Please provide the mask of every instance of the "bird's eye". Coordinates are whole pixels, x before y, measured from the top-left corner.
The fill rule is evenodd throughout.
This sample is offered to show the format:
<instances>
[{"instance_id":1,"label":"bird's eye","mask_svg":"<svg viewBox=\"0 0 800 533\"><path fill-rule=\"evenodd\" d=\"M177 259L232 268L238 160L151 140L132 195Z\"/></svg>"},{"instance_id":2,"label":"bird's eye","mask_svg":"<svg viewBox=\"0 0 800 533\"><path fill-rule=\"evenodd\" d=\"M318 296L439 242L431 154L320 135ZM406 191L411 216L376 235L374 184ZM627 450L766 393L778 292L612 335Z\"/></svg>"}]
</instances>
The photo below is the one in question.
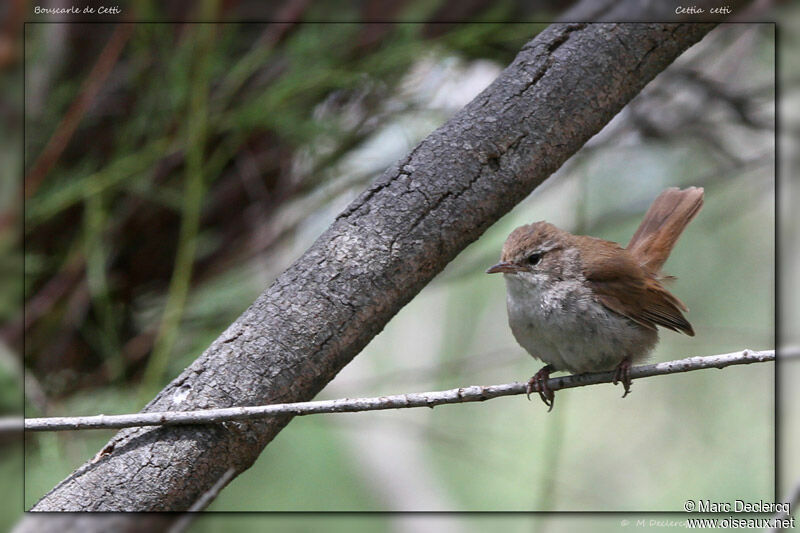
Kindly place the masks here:
<instances>
[{"instance_id":1,"label":"bird's eye","mask_svg":"<svg viewBox=\"0 0 800 533\"><path fill-rule=\"evenodd\" d=\"M529 265L535 265L539 263L542 257L542 253L538 252L533 252L527 259Z\"/></svg>"}]
</instances>

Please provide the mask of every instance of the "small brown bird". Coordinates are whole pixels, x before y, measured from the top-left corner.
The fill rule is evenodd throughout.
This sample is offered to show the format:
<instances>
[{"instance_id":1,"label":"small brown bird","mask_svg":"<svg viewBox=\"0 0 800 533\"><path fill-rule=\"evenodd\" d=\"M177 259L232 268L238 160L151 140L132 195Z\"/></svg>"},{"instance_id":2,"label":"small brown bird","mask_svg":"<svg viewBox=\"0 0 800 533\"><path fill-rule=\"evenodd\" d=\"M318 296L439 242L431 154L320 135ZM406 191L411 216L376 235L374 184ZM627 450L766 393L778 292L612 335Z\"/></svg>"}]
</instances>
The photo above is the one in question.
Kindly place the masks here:
<instances>
[{"instance_id":1,"label":"small brown bird","mask_svg":"<svg viewBox=\"0 0 800 533\"><path fill-rule=\"evenodd\" d=\"M682 313L688 310L683 303L664 288L662 281L671 278L661 273L661 268L684 229L703 206L703 188L691 187L686 189L668 188L655 199L626 248L607 240L571 234L543 221L516 228L504 243L500 262L488 269L486 273L503 273L506 281L508 319L514 337L531 355L548 363L528 381L527 392L537 391L551 411L555 394L547 386L550 372L562 370L578 373L615 370L614 384L621 382L627 395L630 389L630 365L648 355L658 341L657 325L692 336L695 332Z\"/></svg>"}]
</instances>

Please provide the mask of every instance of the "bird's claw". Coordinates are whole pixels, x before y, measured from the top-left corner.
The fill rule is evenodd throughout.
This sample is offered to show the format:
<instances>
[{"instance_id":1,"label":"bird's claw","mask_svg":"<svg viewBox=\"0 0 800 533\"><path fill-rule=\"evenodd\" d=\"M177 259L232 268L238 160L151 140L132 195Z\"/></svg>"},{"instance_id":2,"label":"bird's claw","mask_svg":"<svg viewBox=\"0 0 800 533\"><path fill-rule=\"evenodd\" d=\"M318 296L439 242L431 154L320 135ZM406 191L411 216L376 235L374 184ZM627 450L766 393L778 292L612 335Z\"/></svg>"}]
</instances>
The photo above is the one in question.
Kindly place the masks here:
<instances>
[{"instance_id":1,"label":"bird's claw","mask_svg":"<svg viewBox=\"0 0 800 533\"><path fill-rule=\"evenodd\" d=\"M549 373L555 369L551 365L547 365L534 374L527 383L526 392L529 401L530 399L530 394L534 391L538 392L541 399L548 407L548 412L552 411L554 403L554 391L550 389L547 383L549 379Z\"/></svg>"},{"instance_id":2,"label":"bird's claw","mask_svg":"<svg viewBox=\"0 0 800 533\"><path fill-rule=\"evenodd\" d=\"M626 357L619 364L615 369L612 383L616 385L621 382L624 388L624 393L622 398L626 397L629 393L631 384L630 370L632 365L630 358Z\"/></svg>"}]
</instances>

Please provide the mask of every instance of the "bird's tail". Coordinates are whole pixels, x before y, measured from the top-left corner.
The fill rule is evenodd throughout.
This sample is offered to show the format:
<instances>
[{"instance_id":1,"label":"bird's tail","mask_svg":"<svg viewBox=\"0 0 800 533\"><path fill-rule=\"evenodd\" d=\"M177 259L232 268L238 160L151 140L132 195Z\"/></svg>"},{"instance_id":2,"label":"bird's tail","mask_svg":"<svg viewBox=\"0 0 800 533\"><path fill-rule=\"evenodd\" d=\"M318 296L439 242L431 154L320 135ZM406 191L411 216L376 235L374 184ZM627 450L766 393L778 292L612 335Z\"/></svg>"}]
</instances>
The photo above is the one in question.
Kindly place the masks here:
<instances>
[{"instance_id":1,"label":"bird's tail","mask_svg":"<svg viewBox=\"0 0 800 533\"><path fill-rule=\"evenodd\" d=\"M642 266L654 273L659 273L681 234L690 221L696 216L703 204L704 189L699 187L690 187L683 190L676 188L669 188L662 192L654 201L645 215L643 220L627 246L627 250L637 258Z\"/></svg>"}]
</instances>

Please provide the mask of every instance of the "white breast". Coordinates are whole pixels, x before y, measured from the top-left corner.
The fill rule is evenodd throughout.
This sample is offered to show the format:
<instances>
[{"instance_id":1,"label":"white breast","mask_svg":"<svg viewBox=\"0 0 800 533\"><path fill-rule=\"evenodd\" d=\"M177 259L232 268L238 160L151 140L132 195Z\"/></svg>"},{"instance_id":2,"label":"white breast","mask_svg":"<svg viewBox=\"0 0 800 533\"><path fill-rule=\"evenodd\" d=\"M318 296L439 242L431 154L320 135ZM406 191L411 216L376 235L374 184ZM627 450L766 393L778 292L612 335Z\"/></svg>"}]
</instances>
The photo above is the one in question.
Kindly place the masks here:
<instances>
[{"instance_id":1,"label":"white breast","mask_svg":"<svg viewBox=\"0 0 800 533\"><path fill-rule=\"evenodd\" d=\"M507 304L510 327L517 341L531 354L558 369L578 373L611 370L627 356L636 361L646 357L657 341L657 333L609 310L596 301L589 289L580 281L562 281L549 283L545 286L532 284L514 275L505 275L507 286Z\"/></svg>"}]
</instances>

